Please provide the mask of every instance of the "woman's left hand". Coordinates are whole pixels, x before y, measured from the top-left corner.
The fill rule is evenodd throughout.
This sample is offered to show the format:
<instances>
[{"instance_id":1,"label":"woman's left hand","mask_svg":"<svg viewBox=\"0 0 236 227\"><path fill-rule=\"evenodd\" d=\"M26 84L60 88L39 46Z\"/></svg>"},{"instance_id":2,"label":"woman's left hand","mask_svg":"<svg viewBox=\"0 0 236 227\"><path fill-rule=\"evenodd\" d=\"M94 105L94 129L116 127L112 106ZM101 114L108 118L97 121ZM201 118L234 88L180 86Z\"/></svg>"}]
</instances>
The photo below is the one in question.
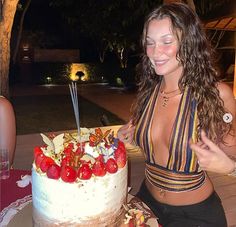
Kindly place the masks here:
<instances>
[{"instance_id":1,"label":"woman's left hand","mask_svg":"<svg viewBox=\"0 0 236 227\"><path fill-rule=\"evenodd\" d=\"M133 140L135 127L132 124L130 120L128 123L124 125L118 130L117 135L120 140L125 143L129 143L132 144Z\"/></svg>"},{"instance_id":2,"label":"woman's left hand","mask_svg":"<svg viewBox=\"0 0 236 227\"><path fill-rule=\"evenodd\" d=\"M197 156L199 165L203 170L219 173L226 174L230 173L234 170L235 166L235 162L227 156L223 150L209 139L204 131L202 131L201 134L201 141L197 143L192 143L194 142L190 141L190 146Z\"/></svg>"}]
</instances>

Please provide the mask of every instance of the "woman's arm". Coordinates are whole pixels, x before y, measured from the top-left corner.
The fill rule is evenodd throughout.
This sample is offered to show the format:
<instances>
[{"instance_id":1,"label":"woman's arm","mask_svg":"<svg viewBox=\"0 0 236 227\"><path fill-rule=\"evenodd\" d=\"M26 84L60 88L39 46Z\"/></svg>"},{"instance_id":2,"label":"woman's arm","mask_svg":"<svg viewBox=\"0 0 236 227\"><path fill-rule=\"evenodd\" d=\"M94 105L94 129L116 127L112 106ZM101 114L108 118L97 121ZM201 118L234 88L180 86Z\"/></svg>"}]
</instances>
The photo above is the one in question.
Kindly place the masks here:
<instances>
[{"instance_id":1,"label":"woman's arm","mask_svg":"<svg viewBox=\"0 0 236 227\"><path fill-rule=\"evenodd\" d=\"M234 98L232 90L227 84L223 83L219 83L218 85L218 89L221 97L224 103L224 107L226 110L226 112L224 116L222 116L225 122L228 122L228 124L232 124L232 127L230 132L224 139L224 143L222 143L218 146L228 155L235 156L236 158L236 99Z\"/></svg>"},{"instance_id":2,"label":"woman's arm","mask_svg":"<svg viewBox=\"0 0 236 227\"><path fill-rule=\"evenodd\" d=\"M220 173L227 174L232 173L235 169L236 145L236 101L233 95L232 90L229 86L223 83L219 83L218 88L220 95L224 103L224 107L226 111L224 116L222 116L223 120L227 123L232 125L231 130L229 134L224 138L224 143L219 144L219 146L214 143L207 137L204 131L201 132L201 141L194 143L190 140L190 146L197 156L199 165L203 170Z\"/></svg>"},{"instance_id":3,"label":"woman's arm","mask_svg":"<svg viewBox=\"0 0 236 227\"><path fill-rule=\"evenodd\" d=\"M6 98L0 97L0 148L9 150L10 165L14 164L13 163L15 149L16 141L16 131L15 116L13 108L11 104Z\"/></svg>"}]
</instances>

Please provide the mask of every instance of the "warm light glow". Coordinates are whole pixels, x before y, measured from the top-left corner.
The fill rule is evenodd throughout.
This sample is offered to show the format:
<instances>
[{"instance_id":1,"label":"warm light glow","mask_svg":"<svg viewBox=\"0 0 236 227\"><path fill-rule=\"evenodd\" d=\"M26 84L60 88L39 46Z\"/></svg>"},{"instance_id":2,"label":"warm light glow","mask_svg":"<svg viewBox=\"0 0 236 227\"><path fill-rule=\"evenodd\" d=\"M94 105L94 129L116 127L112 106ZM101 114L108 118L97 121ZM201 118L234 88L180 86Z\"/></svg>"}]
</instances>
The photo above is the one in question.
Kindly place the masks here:
<instances>
[{"instance_id":1,"label":"warm light glow","mask_svg":"<svg viewBox=\"0 0 236 227\"><path fill-rule=\"evenodd\" d=\"M69 76L72 81L78 81L79 79L79 77L78 76L74 74L70 74Z\"/></svg>"},{"instance_id":2,"label":"warm light glow","mask_svg":"<svg viewBox=\"0 0 236 227\"><path fill-rule=\"evenodd\" d=\"M89 80L88 72L86 67L85 64L76 63L72 63L71 66L70 75L70 79L74 81L76 81L80 79L83 81L85 81ZM84 73L84 74L81 78L77 75L75 74L80 71Z\"/></svg>"},{"instance_id":3,"label":"warm light glow","mask_svg":"<svg viewBox=\"0 0 236 227\"><path fill-rule=\"evenodd\" d=\"M48 76L46 77L46 81L49 85L52 81L52 77Z\"/></svg>"}]
</instances>

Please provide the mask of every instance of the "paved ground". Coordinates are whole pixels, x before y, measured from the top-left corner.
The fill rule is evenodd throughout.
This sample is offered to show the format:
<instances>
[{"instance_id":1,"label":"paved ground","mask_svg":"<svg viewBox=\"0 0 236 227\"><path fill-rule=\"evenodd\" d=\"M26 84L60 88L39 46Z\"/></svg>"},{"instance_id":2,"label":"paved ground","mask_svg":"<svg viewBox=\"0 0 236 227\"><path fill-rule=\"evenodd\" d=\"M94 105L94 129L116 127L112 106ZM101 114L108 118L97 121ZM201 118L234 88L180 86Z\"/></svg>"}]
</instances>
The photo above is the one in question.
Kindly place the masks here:
<instances>
[{"instance_id":1,"label":"paved ground","mask_svg":"<svg viewBox=\"0 0 236 227\"><path fill-rule=\"evenodd\" d=\"M78 93L85 98L92 102L93 102L107 110L117 115L117 116L125 121L128 121L130 116L130 108L135 97L135 92L129 92L119 88L114 88L110 87L105 84L88 84L84 85L78 85ZM13 96L37 95L63 94L69 94L69 87L66 85L57 85L49 86L51 85L43 86L34 86L18 85L10 87L10 95Z\"/></svg>"}]
</instances>

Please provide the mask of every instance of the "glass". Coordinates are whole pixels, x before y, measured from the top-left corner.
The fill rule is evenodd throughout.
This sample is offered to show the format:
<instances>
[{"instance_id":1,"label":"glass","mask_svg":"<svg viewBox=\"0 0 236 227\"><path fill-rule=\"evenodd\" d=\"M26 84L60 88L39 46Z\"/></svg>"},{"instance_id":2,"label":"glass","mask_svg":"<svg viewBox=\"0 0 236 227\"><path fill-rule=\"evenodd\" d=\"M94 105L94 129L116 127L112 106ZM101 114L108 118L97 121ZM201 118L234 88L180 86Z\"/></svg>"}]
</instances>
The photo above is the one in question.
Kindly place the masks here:
<instances>
[{"instance_id":1,"label":"glass","mask_svg":"<svg viewBox=\"0 0 236 227\"><path fill-rule=\"evenodd\" d=\"M0 149L0 179L8 179L10 176L10 167L9 154L9 150L7 149Z\"/></svg>"}]
</instances>

